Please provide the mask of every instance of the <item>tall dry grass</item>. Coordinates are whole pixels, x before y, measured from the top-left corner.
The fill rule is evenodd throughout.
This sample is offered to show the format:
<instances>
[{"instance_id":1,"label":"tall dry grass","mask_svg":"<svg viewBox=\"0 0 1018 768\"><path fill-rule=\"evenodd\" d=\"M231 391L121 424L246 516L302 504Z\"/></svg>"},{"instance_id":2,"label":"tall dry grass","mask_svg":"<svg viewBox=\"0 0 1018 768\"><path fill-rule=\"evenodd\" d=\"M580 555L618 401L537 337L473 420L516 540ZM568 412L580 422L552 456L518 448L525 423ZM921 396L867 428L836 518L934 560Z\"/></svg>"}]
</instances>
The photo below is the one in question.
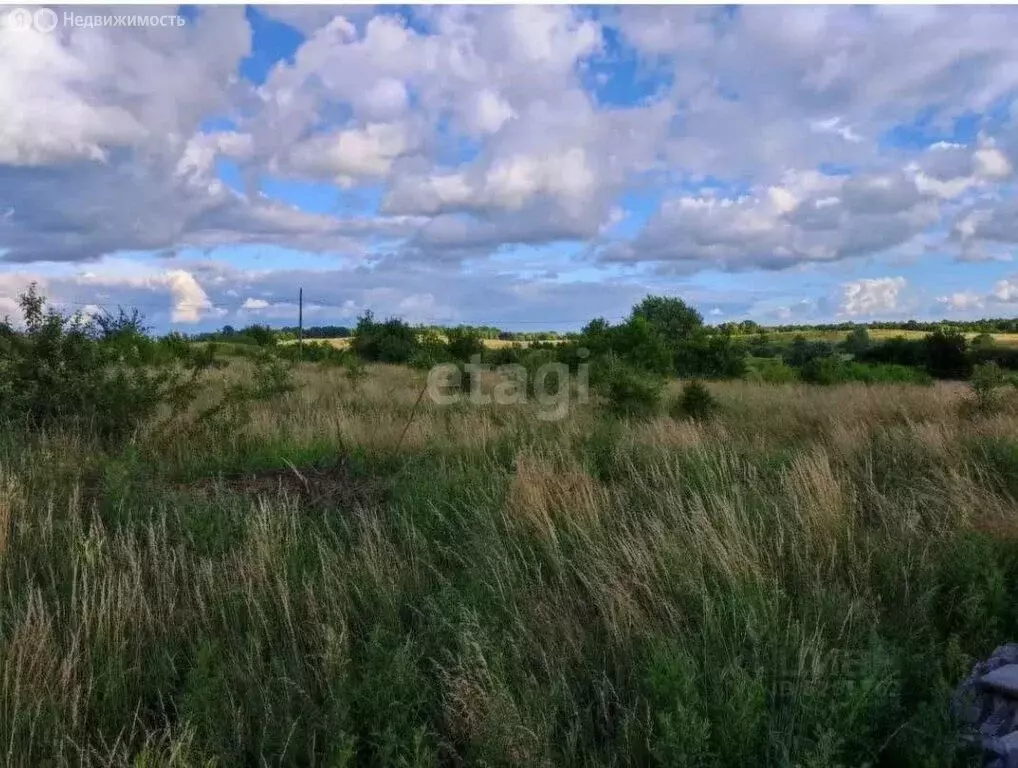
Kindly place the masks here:
<instances>
[{"instance_id":1,"label":"tall dry grass","mask_svg":"<svg viewBox=\"0 0 1018 768\"><path fill-rule=\"evenodd\" d=\"M590 405L576 406L562 422L540 421L531 407L422 404L403 435L424 379L419 372L373 365L366 380L354 383L339 370L303 367L296 392L258 407L242 431L218 434L182 430L156 446L144 440L110 456L78 437L8 435L0 444L0 666L0 744L8 764L153 765L573 765L947 765L958 758L946 697L969 663L1018 631L1015 492L1018 467L1018 413L968 416L960 387L710 385L722 408L714 421L617 421ZM249 493L241 482L197 493L196 478L332 460L341 456L372 493L312 505L286 491Z\"/></svg>"}]
</instances>

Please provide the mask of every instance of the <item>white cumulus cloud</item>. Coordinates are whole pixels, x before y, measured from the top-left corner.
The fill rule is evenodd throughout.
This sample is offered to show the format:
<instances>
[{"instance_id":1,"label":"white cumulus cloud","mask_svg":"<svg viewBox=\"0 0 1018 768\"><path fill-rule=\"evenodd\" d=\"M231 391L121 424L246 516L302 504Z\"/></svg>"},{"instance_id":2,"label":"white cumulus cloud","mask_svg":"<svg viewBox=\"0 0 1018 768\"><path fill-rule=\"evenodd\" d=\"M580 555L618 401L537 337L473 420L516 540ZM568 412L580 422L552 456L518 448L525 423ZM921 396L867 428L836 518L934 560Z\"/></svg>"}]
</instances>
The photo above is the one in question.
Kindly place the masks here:
<instances>
[{"instance_id":1,"label":"white cumulus cloud","mask_svg":"<svg viewBox=\"0 0 1018 768\"><path fill-rule=\"evenodd\" d=\"M899 300L907 285L907 280L903 277L885 277L881 278L863 279L843 284L843 298L840 310L841 314L851 316L867 316L882 313L893 313L899 309Z\"/></svg>"}]
</instances>

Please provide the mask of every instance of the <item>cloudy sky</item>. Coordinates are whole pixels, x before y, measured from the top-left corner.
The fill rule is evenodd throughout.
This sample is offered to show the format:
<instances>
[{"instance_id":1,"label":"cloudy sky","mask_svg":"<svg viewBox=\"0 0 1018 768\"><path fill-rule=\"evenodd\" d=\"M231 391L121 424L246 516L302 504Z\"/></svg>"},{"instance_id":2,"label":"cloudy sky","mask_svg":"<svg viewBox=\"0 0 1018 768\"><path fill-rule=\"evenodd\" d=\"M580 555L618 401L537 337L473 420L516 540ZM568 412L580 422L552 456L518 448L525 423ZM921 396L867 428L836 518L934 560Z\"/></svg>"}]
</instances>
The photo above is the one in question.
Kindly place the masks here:
<instances>
[{"instance_id":1,"label":"cloudy sky","mask_svg":"<svg viewBox=\"0 0 1018 768\"><path fill-rule=\"evenodd\" d=\"M96 28L61 23L51 32L0 27L0 314L32 279L67 309L138 305L156 327L190 330L255 322L295 324L297 288L304 287L306 324L351 323L363 309L423 322L493 324L508 328L575 328L596 314L617 320L646 292L683 296L714 322L750 318L766 323L1018 315L1018 195L1018 8L998 7L282 7L175 7L113 10L182 14L183 26ZM76 7L76 14L113 12Z\"/></svg>"}]
</instances>

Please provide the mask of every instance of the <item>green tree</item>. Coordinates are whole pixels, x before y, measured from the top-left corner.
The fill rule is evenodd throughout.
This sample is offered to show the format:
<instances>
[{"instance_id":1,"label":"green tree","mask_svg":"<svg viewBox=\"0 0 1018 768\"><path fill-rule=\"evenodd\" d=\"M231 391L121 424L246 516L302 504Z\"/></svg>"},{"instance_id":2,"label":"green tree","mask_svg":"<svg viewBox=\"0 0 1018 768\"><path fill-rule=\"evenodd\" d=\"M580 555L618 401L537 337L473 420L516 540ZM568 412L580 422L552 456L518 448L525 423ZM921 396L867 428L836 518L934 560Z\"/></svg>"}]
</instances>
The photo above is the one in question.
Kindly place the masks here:
<instances>
[{"instance_id":1,"label":"green tree","mask_svg":"<svg viewBox=\"0 0 1018 768\"><path fill-rule=\"evenodd\" d=\"M397 318L390 318L380 324L369 310L359 318L351 347L355 354L364 360L391 363L408 363L419 349L419 343L416 330L405 322Z\"/></svg>"},{"instance_id":2,"label":"green tree","mask_svg":"<svg viewBox=\"0 0 1018 768\"><path fill-rule=\"evenodd\" d=\"M1002 371L994 362L974 366L970 384L975 395L977 408L981 411L986 412L995 410L999 404L997 395L999 388L1005 384L1005 379Z\"/></svg>"},{"instance_id":3,"label":"green tree","mask_svg":"<svg viewBox=\"0 0 1018 768\"><path fill-rule=\"evenodd\" d=\"M648 296L633 308L629 324L642 320L654 331L670 354L671 362L668 373L686 376L723 377L740 377L746 372L746 346L732 336L730 328L713 331L705 326L699 313L680 299L660 296ZM648 366L649 371L659 369Z\"/></svg>"},{"instance_id":4,"label":"green tree","mask_svg":"<svg viewBox=\"0 0 1018 768\"><path fill-rule=\"evenodd\" d=\"M678 298L650 295L633 308L631 316L644 318L673 348L685 341L692 339L703 327L703 319L699 312Z\"/></svg>"},{"instance_id":5,"label":"green tree","mask_svg":"<svg viewBox=\"0 0 1018 768\"><path fill-rule=\"evenodd\" d=\"M674 371L674 352L667 340L657 327L644 316L635 314L627 322L613 328L611 334L611 352L636 367L647 371L663 375L671 375Z\"/></svg>"},{"instance_id":6,"label":"green tree","mask_svg":"<svg viewBox=\"0 0 1018 768\"><path fill-rule=\"evenodd\" d=\"M675 370L679 376L700 376L710 378L740 378L747 372L747 350L742 341L728 334L716 333L698 333L686 343L679 345L674 358Z\"/></svg>"},{"instance_id":7,"label":"green tree","mask_svg":"<svg viewBox=\"0 0 1018 768\"><path fill-rule=\"evenodd\" d=\"M850 353L855 357L859 357L869 350L872 344L871 338L867 328L860 326L853 329L847 336L843 346L846 352Z\"/></svg>"},{"instance_id":8,"label":"green tree","mask_svg":"<svg viewBox=\"0 0 1018 768\"><path fill-rule=\"evenodd\" d=\"M971 348L973 352L993 349L996 345L996 341L992 334L984 332L976 336L971 342Z\"/></svg>"},{"instance_id":9,"label":"green tree","mask_svg":"<svg viewBox=\"0 0 1018 768\"><path fill-rule=\"evenodd\" d=\"M274 331L267 325L254 324L243 329L238 333L247 337L255 344L264 347L276 345L276 336Z\"/></svg>"},{"instance_id":10,"label":"green tree","mask_svg":"<svg viewBox=\"0 0 1018 768\"><path fill-rule=\"evenodd\" d=\"M578 341L579 345L586 348L592 356L602 355L610 351L612 346L612 328L606 319L598 317L592 320L582 329Z\"/></svg>"},{"instance_id":11,"label":"green tree","mask_svg":"<svg viewBox=\"0 0 1018 768\"><path fill-rule=\"evenodd\" d=\"M830 357L835 353L832 347L828 342L818 341L810 341L804 336L800 334L795 337L786 355L786 362L793 367L802 368L814 360L822 358Z\"/></svg>"},{"instance_id":12,"label":"green tree","mask_svg":"<svg viewBox=\"0 0 1018 768\"><path fill-rule=\"evenodd\" d=\"M973 363L968 353L968 347L964 335L959 331L947 328L939 328L926 337L924 341L927 371L934 377L944 379L967 379L972 371Z\"/></svg>"},{"instance_id":13,"label":"green tree","mask_svg":"<svg viewBox=\"0 0 1018 768\"><path fill-rule=\"evenodd\" d=\"M446 331L447 344L449 352L454 359L466 362L474 355L482 353L485 347L480 332L472 328L464 327L451 328Z\"/></svg>"}]
</instances>

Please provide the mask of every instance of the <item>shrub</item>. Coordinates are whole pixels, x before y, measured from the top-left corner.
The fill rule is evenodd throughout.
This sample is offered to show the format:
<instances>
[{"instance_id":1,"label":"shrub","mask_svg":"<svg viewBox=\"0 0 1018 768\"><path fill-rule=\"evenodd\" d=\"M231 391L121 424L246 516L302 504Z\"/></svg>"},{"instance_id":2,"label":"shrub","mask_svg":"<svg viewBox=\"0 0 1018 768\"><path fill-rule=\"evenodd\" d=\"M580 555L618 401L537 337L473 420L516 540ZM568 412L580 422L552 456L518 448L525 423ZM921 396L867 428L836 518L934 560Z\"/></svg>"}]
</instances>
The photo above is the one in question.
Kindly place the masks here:
<instances>
[{"instance_id":1,"label":"shrub","mask_svg":"<svg viewBox=\"0 0 1018 768\"><path fill-rule=\"evenodd\" d=\"M0 323L0 419L21 424L28 430L51 428L91 431L104 442L116 442L126 438L165 401L180 402L192 393L198 370L212 360L210 355L195 355L192 378L186 379L179 367L149 365L153 342L145 336L140 316L121 313L119 318L105 317L98 321L77 315L69 317L49 308L34 284L19 299L25 330L17 331L6 320Z\"/></svg>"},{"instance_id":2,"label":"shrub","mask_svg":"<svg viewBox=\"0 0 1018 768\"><path fill-rule=\"evenodd\" d=\"M629 319L614 327L601 317L591 321L570 343L561 345L558 350L559 358L573 369L581 362L612 357L635 369L663 376L679 374L715 378L738 378L746 372L747 351L745 345L728 332L720 332L704 327L699 313L678 299L650 296L634 307ZM583 357L578 354L579 350L585 350Z\"/></svg>"},{"instance_id":3,"label":"shrub","mask_svg":"<svg viewBox=\"0 0 1018 768\"><path fill-rule=\"evenodd\" d=\"M196 439L200 436L239 432L250 420L256 403L271 400L294 389L290 364L266 349L261 349L250 358L253 369L245 380L223 386L219 400L180 421L173 412L183 411L187 398L172 397L168 399L173 406L171 415L165 420L156 425L152 442L157 445L162 439L179 439L181 434L187 434L190 439Z\"/></svg>"},{"instance_id":4,"label":"shrub","mask_svg":"<svg viewBox=\"0 0 1018 768\"><path fill-rule=\"evenodd\" d=\"M642 315L636 315L625 323L611 329L610 352L633 368L661 375L669 375L674 373L674 352L661 332Z\"/></svg>"},{"instance_id":5,"label":"shrub","mask_svg":"<svg viewBox=\"0 0 1018 768\"><path fill-rule=\"evenodd\" d=\"M975 366L970 382L975 398L976 408L982 412L990 412L995 410L999 407L998 390L1006 384L1003 372L995 363L991 362Z\"/></svg>"},{"instance_id":6,"label":"shrub","mask_svg":"<svg viewBox=\"0 0 1018 768\"><path fill-rule=\"evenodd\" d=\"M477 331L467 328L451 328L446 331L447 345L448 352L454 360L465 362L469 361L473 355L480 355L485 348L482 338Z\"/></svg>"},{"instance_id":7,"label":"shrub","mask_svg":"<svg viewBox=\"0 0 1018 768\"><path fill-rule=\"evenodd\" d=\"M577 343L587 349L591 355L598 356L609 353L612 349L612 330L608 321L603 318L596 318L583 327Z\"/></svg>"},{"instance_id":8,"label":"shrub","mask_svg":"<svg viewBox=\"0 0 1018 768\"><path fill-rule=\"evenodd\" d=\"M746 374L747 368L747 351L745 345L728 334L712 333L700 330L687 342L678 346L675 353L675 371L681 376L700 376L710 378L739 378Z\"/></svg>"},{"instance_id":9,"label":"shrub","mask_svg":"<svg viewBox=\"0 0 1018 768\"><path fill-rule=\"evenodd\" d=\"M155 342L154 363L159 364L175 361L179 361L190 366L206 364L211 365L221 365L222 363L215 360L215 344L200 345L189 342L185 336L177 332L172 332Z\"/></svg>"},{"instance_id":10,"label":"shrub","mask_svg":"<svg viewBox=\"0 0 1018 768\"><path fill-rule=\"evenodd\" d=\"M926 350L923 339L908 339L902 336L896 336L881 343L873 344L863 352L855 354L856 360L860 362L894 364L907 366L922 367L926 365Z\"/></svg>"},{"instance_id":11,"label":"shrub","mask_svg":"<svg viewBox=\"0 0 1018 768\"><path fill-rule=\"evenodd\" d=\"M519 363L526 371L527 396L532 398L542 394L537 389L540 371L545 366L559 364L558 349L538 348L540 349L528 349L520 356ZM559 387L564 386L566 382L556 381L555 385ZM545 379L542 383L547 386L549 382Z\"/></svg>"},{"instance_id":12,"label":"shrub","mask_svg":"<svg viewBox=\"0 0 1018 768\"><path fill-rule=\"evenodd\" d=\"M993 350L996 346L996 341L993 335L988 333L980 333L971 340L970 347L973 352L980 351L988 351Z\"/></svg>"},{"instance_id":13,"label":"shrub","mask_svg":"<svg viewBox=\"0 0 1018 768\"><path fill-rule=\"evenodd\" d=\"M961 332L951 329L938 329L924 338L924 345L926 356L926 368L933 377L944 379L966 379L972 374L973 364L968 352L966 339Z\"/></svg>"},{"instance_id":14,"label":"shrub","mask_svg":"<svg viewBox=\"0 0 1018 768\"><path fill-rule=\"evenodd\" d=\"M281 359L293 362L298 361L302 362L317 363L323 366L342 366L352 354L349 350L338 348L326 342L305 340L302 345L293 343L279 346L275 348L274 353Z\"/></svg>"},{"instance_id":15,"label":"shrub","mask_svg":"<svg viewBox=\"0 0 1018 768\"><path fill-rule=\"evenodd\" d=\"M557 345L555 352L558 361L566 365L571 372L575 373L579 370L579 366L585 364L589 365L592 357L590 349L579 344L575 340Z\"/></svg>"},{"instance_id":16,"label":"shrub","mask_svg":"<svg viewBox=\"0 0 1018 768\"><path fill-rule=\"evenodd\" d=\"M600 381L599 388L606 399L608 410L615 415L633 418L648 418L660 410L664 381L658 376L640 371L622 363L615 362L611 365L606 374Z\"/></svg>"},{"instance_id":17,"label":"shrub","mask_svg":"<svg viewBox=\"0 0 1018 768\"><path fill-rule=\"evenodd\" d=\"M1002 368L1010 370L1018 370L1018 348L996 345L976 344L975 339L972 344L971 355L974 364L993 362Z\"/></svg>"},{"instance_id":18,"label":"shrub","mask_svg":"<svg viewBox=\"0 0 1018 768\"><path fill-rule=\"evenodd\" d=\"M929 385L933 383L933 379L926 371L919 368L892 364L877 364L873 365L853 362L843 364L843 381L858 381L868 383L895 383Z\"/></svg>"},{"instance_id":19,"label":"shrub","mask_svg":"<svg viewBox=\"0 0 1018 768\"><path fill-rule=\"evenodd\" d=\"M890 383L929 385L934 380L927 372L921 369L907 366L890 364L878 364L874 365L850 361L843 361L836 358L815 359L802 368L801 375L803 380L812 383L827 385L849 382L860 382L869 384Z\"/></svg>"},{"instance_id":20,"label":"shrub","mask_svg":"<svg viewBox=\"0 0 1018 768\"><path fill-rule=\"evenodd\" d=\"M845 380L844 366L837 357L816 357L809 360L806 364L802 366L800 374L803 381L824 385L831 385Z\"/></svg>"},{"instance_id":21,"label":"shrub","mask_svg":"<svg viewBox=\"0 0 1018 768\"><path fill-rule=\"evenodd\" d=\"M444 363L453 362L454 358L446 341L438 332L430 329L425 331L418 337L417 348L408 362L410 366L421 370L427 370Z\"/></svg>"},{"instance_id":22,"label":"shrub","mask_svg":"<svg viewBox=\"0 0 1018 768\"><path fill-rule=\"evenodd\" d=\"M265 354L258 359L252 379L253 385L250 390L252 400L268 400L293 390L294 386L292 382L291 369L284 361L275 355Z\"/></svg>"},{"instance_id":23,"label":"shrub","mask_svg":"<svg viewBox=\"0 0 1018 768\"><path fill-rule=\"evenodd\" d=\"M761 329L747 341L747 345L749 353L754 356L760 358L766 358L778 356L781 351L779 345L772 341L769 335Z\"/></svg>"},{"instance_id":24,"label":"shrub","mask_svg":"<svg viewBox=\"0 0 1018 768\"><path fill-rule=\"evenodd\" d=\"M350 348L361 358L368 361L402 364L408 363L419 348L417 333L410 325L397 318L392 318L380 323L375 321L371 312L367 312L359 318L354 338Z\"/></svg>"},{"instance_id":25,"label":"shrub","mask_svg":"<svg viewBox=\"0 0 1018 768\"><path fill-rule=\"evenodd\" d=\"M796 368L803 368L815 360L829 358L834 355L834 350L831 344L823 341L810 341L800 334L795 337L791 345L782 353L787 364Z\"/></svg>"},{"instance_id":26,"label":"shrub","mask_svg":"<svg viewBox=\"0 0 1018 768\"><path fill-rule=\"evenodd\" d=\"M863 327L854 328L847 336L842 346L845 351L857 358L867 352L873 344L867 328Z\"/></svg>"},{"instance_id":27,"label":"shrub","mask_svg":"<svg viewBox=\"0 0 1018 768\"><path fill-rule=\"evenodd\" d=\"M235 341L246 341L260 347L270 347L275 345L277 340L276 334L269 326L265 325L254 324L243 329L238 332Z\"/></svg>"},{"instance_id":28,"label":"shrub","mask_svg":"<svg viewBox=\"0 0 1018 768\"><path fill-rule=\"evenodd\" d=\"M672 404L670 408L670 415L674 418L688 417L697 420L702 420L710 417L717 409L718 405L705 384L698 380L691 380L685 384L680 395Z\"/></svg>"},{"instance_id":29,"label":"shrub","mask_svg":"<svg viewBox=\"0 0 1018 768\"><path fill-rule=\"evenodd\" d=\"M799 375L796 369L788 365L781 359L760 358L752 361L751 368L746 376L751 380L767 383L789 383L799 380Z\"/></svg>"},{"instance_id":30,"label":"shrub","mask_svg":"<svg viewBox=\"0 0 1018 768\"><path fill-rule=\"evenodd\" d=\"M508 346L491 349L486 348L482 355L482 363L493 366L501 366L513 364L520 364L526 355L528 350L524 347L518 344L513 344L512 346Z\"/></svg>"}]
</instances>

